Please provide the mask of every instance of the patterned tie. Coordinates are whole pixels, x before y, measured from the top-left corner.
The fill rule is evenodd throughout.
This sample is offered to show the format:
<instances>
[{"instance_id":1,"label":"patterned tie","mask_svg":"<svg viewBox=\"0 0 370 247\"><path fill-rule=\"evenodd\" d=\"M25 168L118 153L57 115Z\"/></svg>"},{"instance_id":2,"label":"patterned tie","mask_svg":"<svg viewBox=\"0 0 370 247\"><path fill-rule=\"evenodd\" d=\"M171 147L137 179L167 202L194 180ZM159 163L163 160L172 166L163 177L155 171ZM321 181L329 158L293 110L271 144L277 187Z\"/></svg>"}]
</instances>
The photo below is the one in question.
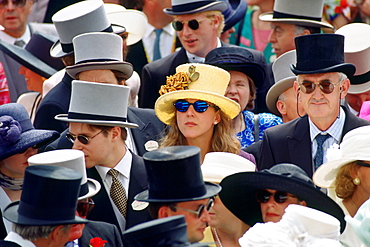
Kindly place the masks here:
<instances>
[{"instance_id":1,"label":"patterned tie","mask_svg":"<svg viewBox=\"0 0 370 247\"><path fill-rule=\"evenodd\" d=\"M160 36L163 30L164 29L155 29L154 32L156 33L156 37L154 45L153 57L153 61L154 61L161 58L160 47Z\"/></svg>"},{"instance_id":2,"label":"patterned tie","mask_svg":"<svg viewBox=\"0 0 370 247\"><path fill-rule=\"evenodd\" d=\"M319 134L315 137L317 144L317 148L316 153L314 158L314 162L315 170L321 165L323 164L323 144L326 140L326 139L330 137L330 134L322 135L323 134Z\"/></svg>"},{"instance_id":3,"label":"patterned tie","mask_svg":"<svg viewBox=\"0 0 370 247\"><path fill-rule=\"evenodd\" d=\"M122 184L118 179L119 172L118 171L114 169L109 169L108 174L112 176L112 184L110 190L110 195L113 201L123 216L126 217L127 211L127 201L126 192Z\"/></svg>"},{"instance_id":4,"label":"patterned tie","mask_svg":"<svg viewBox=\"0 0 370 247\"><path fill-rule=\"evenodd\" d=\"M24 47L25 43L23 40L16 40L14 43L14 45L18 46L22 48Z\"/></svg>"}]
</instances>

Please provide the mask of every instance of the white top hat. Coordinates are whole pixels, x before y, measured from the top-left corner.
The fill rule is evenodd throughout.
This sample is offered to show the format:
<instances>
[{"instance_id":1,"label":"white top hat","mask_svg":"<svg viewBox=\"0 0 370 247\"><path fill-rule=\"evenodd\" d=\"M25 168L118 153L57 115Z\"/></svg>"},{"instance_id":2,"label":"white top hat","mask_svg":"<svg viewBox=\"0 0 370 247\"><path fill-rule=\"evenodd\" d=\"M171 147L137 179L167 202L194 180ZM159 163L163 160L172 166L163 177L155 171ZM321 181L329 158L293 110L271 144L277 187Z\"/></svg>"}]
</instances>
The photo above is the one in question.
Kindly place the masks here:
<instances>
[{"instance_id":1,"label":"white top hat","mask_svg":"<svg viewBox=\"0 0 370 247\"><path fill-rule=\"evenodd\" d=\"M352 130L348 132L343 138L343 140L340 145L340 149L334 148L328 150L327 156L331 156L335 157L335 160L328 161L320 166L315 172L313 176L313 181L317 186L327 188L334 187L334 183L337 174L340 168L344 165L358 160L365 161L370 161L370 126L363 126Z\"/></svg>"},{"instance_id":2,"label":"white top hat","mask_svg":"<svg viewBox=\"0 0 370 247\"><path fill-rule=\"evenodd\" d=\"M225 152L210 152L205 155L204 161L201 167L202 172L204 181L211 182L220 183L224 177L237 173L242 172L255 172L256 168L255 164L239 155L231 153Z\"/></svg>"},{"instance_id":3,"label":"white top hat","mask_svg":"<svg viewBox=\"0 0 370 247\"><path fill-rule=\"evenodd\" d=\"M321 21L324 4L324 0L275 0L274 5L273 12L264 13L259 16L259 19L263 21L276 22L282 22L291 24L298 25L323 28L333 28L333 26L327 23Z\"/></svg>"},{"instance_id":4,"label":"white top hat","mask_svg":"<svg viewBox=\"0 0 370 247\"><path fill-rule=\"evenodd\" d=\"M67 73L73 78L75 78L77 74L83 71L104 69L120 71L125 74L127 78L131 77L133 70L132 64L123 61L122 46L122 38L118 35L112 33L98 32L92 32L79 35L72 39L75 53L75 65L66 67Z\"/></svg>"},{"instance_id":5,"label":"white top hat","mask_svg":"<svg viewBox=\"0 0 370 247\"><path fill-rule=\"evenodd\" d=\"M282 116L276 107L276 103L280 95L288 89L292 87L297 77L290 69L290 64L296 64L296 50L292 50L285 53L275 60L272 66L273 73L274 75L275 83L269 90L266 96L266 103L270 111L276 115Z\"/></svg>"},{"instance_id":6,"label":"white top hat","mask_svg":"<svg viewBox=\"0 0 370 247\"><path fill-rule=\"evenodd\" d=\"M106 3L104 6L106 12L110 23L125 27L126 31L128 32L128 36L126 42L128 46L132 45L136 43L142 39L145 33L148 21L146 16L143 12L136 10L131 9L127 9L121 5L115 4Z\"/></svg>"},{"instance_id":7,"label":"white top hat","mask_svg":"<svg viewBox=\"0 0 370 247\"><path fill-rule=\"evenodd\" d=\"M365 92L370 90L370 45L369 38L370 40L370 25L363 23L351 23L343 26L334 33L343 35L345 37L344 42L344 54L345 62L354 64L356 67L356 71L353 77L350 78L351 85L349 89L348 93L353 94L357 94Z\"/></svg>"},{"instance_id":8,"label":"white top hat","mask_svg":"<svg viewBox=\"0 0 370 247\"><path fill-rule=\"evenodd\" d=\"M91 178L87 178L86 171L84 156L83 152L79 150L67 149L62 149L60 150L55 150L37 154L29 158L28 162L30 166L35 165L45 165L62 167L69 168L81 174L82 176L80 192L78 199L79 200L85 199L93 196L98 193L101 187L99 182Z\"/></svg>"},{"instance_id":9,"label":"white top hat","mask_svg":"<svg viewBox=\"0 0 370 247\"><path fill-rule=\"evenodd\" d=\"M110 84L90 82L74 80L72 83L72 91L68 114L59 114L54 118L61 121L82 123L94 125L111 126L134 128L139 126L136 124L127 122L127 110L130 88L126 86Z\"/></svg>"}]
</instances>

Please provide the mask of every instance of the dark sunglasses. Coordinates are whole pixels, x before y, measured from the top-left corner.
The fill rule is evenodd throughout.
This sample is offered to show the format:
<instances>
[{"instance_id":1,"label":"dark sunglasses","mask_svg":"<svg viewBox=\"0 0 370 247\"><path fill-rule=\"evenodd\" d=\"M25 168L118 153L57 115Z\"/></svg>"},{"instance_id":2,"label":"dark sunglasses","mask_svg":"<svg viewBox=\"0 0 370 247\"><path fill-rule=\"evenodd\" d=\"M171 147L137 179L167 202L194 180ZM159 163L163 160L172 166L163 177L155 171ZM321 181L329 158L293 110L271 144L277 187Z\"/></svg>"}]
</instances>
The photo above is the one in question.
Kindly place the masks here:
<instances>
[{"instance_id":1,"label":"dark sunglasses","mask_svg":"<svg viewBox=\"0 0 370 247\"><path fill-rule=\"evenodd\" d=\"M286 192L278 191L274 193L271 193L265 190L258 190L256 194L256 200L260 203L267 203L272 195L276 203L283 203L287 201L288 197L292 197L297 198L297 197Z\"/></svg>"},{"instance_id":2,"label":"dark sunglasses","mask_svg":"<svg viewBox=\"0 0 370 247\"><path fill-rule=\"evenodd\" d=\"M27 0L11 0L13 7L22 7L26 4ZM9 4L9 0L0 0L0 8L7 8Z\"/></svg>"},{"instance_id":3,"label":"dark sunglasses","mask_svg":"<svg viewBox=\"0 0 370 247\"><path fill-rule=\"evenodd\" d=\"M363 161L357 161L356 164L361 165L359 166L370 167L370 164Z\"/></svg>"},{"instance_id":4,"label":"dark sunglasses","mask_svg":"<svg viewBox=\"0 0 370 247\"><path fill-rule=\"evenodd\" d=\"M202 216L205 211L206 208L207 212L213 207L214 203L214 199L212 198L210 198L206 205L203 204L199 206L198 210L193 210L182 208L183 207L174 206L170 209L173 209L171 210L178 209L192 213L194 213L199 219Z\"/></svg>"},{"instance_id":5,"label":"dark sunglasses","mask_svg":"<svg viewBox=\"0 0 370 247\"><path fill-rule=\"evenodd\" d=\"M173 28L177 31L179 31L183 30L185 22L186 23L187 23L190 29L195 30L197 30L199 28L200 22L206 19L205 17L204 19L198 20L194 19L187 21L173 21L172 24Z\"/></svg>"},{"instance_id":6,"label":"dark sunglasses","mask_svg":"<svg viewBox=\"0 0 370 247\"><path fill-rule=\"evenodd\" d=\"M327 80L324 80L319 83L315 83L310 81L303 81L300 85L301 91L306 94L311 94L316 89L316 85L318 85L322 92L326 94L328 94L332 93L336 85L337 85L341 82L334 84L331 82Z\"/></svg>"},{"instance_id":7,"label":"dark sunglasses","mask_svg":"<svg viewBox=\"0 0 370 247\"><path fill-rule=\"evenodd\" d=\"M77 205L76 211L78 212L79 216L85 217L93 210L94 206L95 205L93 200L90 198L89 197L87 202L78 202Z\"/></svg>"},{"instance_id":8,"label":"dark sunglasses","mask_svg":"<svg viewBox=\"0 0 370 247\"><path fill-rule=\"evenodd\" d=\"M193 103L188 103L190 102L183 100L181 100L174 103L174 105L177 111L182 112L186 112L192 104L195 111L200 113L205 112L208 108L210 105L211 107L213 106L204 101L199 100Z\"/></svg>"},{"instance_id":9,"label":"dark sunglasses","mask_svg":"<svg viewBox=\"0 0 370 247\"><path fill-rule=\"evenodd\" d=\"M85 145L87 145L89 142L90 141L95 137L104 131L106 130L104 129L102 129L102 130L93 136L92 137L88 137L84 135L80 134L82 135L77 135L77 136L68 132L67 134L66 132L66 137L70 142L74 143L77 138L78 140L78 141Z\"/></svg>"}]
</instances>

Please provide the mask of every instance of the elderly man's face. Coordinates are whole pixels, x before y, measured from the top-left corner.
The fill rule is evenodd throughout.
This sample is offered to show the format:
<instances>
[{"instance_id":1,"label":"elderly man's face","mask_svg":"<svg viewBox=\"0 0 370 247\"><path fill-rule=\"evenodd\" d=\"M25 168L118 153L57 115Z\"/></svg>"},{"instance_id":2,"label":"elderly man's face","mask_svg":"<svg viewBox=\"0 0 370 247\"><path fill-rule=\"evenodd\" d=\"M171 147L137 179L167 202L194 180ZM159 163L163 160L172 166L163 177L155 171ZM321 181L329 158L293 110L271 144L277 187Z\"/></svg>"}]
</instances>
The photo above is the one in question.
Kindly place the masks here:
<instances>
[{"instance_id":1,"label":"elderly man's face","mask_svg":"<svg viewBox=\"0 0 370 247\"><path fill-rule=\"evenodd\" d=\"M25 1L25 5L20 7L13 3L12 1L8 0L6 5L2 8L0 8L0 23L4 28L4 32L5 32L11 36L18 38L22 36L24 33L26 29L28 16L31 12L32 4L33 4L33 0L23 0Z\"/></svg>"},{"instance_id":2,"label":"elderly man's face","mask_svg":"<svg viewBox=\"0 0 370 247\"><path fill-rule=\"evenodd\" d=\"M182 15L176 16L174 21L179 21L183 23L183 29L177 32L182 45L187 51L200 57L205 57L212 49L216 48L217 44L217 29L220 23L219 16L207 17L205 13L199 13L195 14ZM188 22L188 21L192 20L197 20L199 23L199 27L195 30L189 27Z\"/></svg>"},{"instance_id":3,"label":"elderly man's face","mask_svg":"<svg viewBox=\"0 0 370 247\"><path fill-rule=\"evenodd\" d=\"M358 112L359 112L363 103L363 102L368 101L370 100L370 90L368 91L363 93L357 94L347 94L346 99L347 103L349 104L351 108Z\"/></svg>"},{"instance_id":4,"label":"elderly man's face","mask_svg":"<svg viewBox=\"0 0 370 247\"><path fill-rule=\"evenodd\" d=\"M296 26L292 24L275 22L271 23L271 29L272 29L268 39L269 42L272 43L272 47L277 57L281 56L284 53L288 51L293 50L295 49L295 45L294 38L301 35L296 34Z\"/></svg>"}]
</instances>

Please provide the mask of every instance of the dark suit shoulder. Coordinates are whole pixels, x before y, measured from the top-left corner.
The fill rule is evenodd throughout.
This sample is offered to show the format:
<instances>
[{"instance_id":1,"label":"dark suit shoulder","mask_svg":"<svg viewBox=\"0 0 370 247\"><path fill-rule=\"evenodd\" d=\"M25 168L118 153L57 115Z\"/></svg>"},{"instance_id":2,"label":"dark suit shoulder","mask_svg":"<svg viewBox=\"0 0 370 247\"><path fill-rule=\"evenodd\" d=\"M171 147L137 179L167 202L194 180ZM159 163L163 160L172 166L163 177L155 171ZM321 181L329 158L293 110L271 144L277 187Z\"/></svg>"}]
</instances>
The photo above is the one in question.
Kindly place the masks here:
<instances>
[{"instance_id":1,"label":"dark suit shoulder","mask_svg":"<svg viewBox=\"0 0 370 247\"><path fill-rule=\"evenodd\" d=\"M82 236L79 240L79 245L82 246L89 246L89 243L92 238L99 237L108 242L104 246L106 247L121 247L123 246L121 234L119 232L118 228L114 225L109 223L98 221L89 221L89 223L85 225Z\"/></svg>"},{"instance_id":2,"label":"dark suit shoulder","mask_svg":"<svg viewBox=\"0 0 370 247\"><path fill-rule=\"evenodd\" d=\"M19 245L13 242L2 240L0 240L0 247L21 247L21 245Z\"/></svg>"}]
</instances>

